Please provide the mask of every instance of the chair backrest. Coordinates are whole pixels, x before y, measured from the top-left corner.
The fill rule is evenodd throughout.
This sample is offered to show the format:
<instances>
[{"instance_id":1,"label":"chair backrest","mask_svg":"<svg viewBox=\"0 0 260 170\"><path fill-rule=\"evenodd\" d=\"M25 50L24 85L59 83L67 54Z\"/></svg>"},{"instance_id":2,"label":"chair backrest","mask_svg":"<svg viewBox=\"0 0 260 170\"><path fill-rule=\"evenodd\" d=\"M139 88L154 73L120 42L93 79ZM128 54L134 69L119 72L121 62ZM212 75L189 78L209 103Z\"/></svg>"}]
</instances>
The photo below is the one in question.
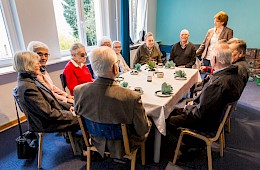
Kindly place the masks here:
<instances>
[{"instance_id":1,"label":"chair backrest","mask_svg":"<svg viewBox=\"0 0 260 170\"><path fill-rule=\"evenodd\" d=\"M96 75L95 75L93 70L91 64L87 64L87 66L91 74L93 79L97 78L96 77Z\"/></svg>"},{"instance_id":2,"label":"chair backrest","mask_svg":"<svg viewBox=\"0 0 260 170\"><path fill-rule=\"evenodd\" d=\"M216 140L217 140L221 133L224 127L226 121L228 117L231 113L232 112L234 103L229 103L226 107L224 111L223 112L222 117L221 115L220 125L216 134L214 138Z\"/></svg>"},{"instance_id":3,"label":"chair backrest","mask_svg":"<svg viewBox=\"0 0 260 170\"><path fill-rule=\"evenodd\" d=\"M63 90L66 91L67 84L66 80L66 76L62 73L60 74L60 78Z\"/></svg>"},{"instance_id":4,"label":"chair backrest","mask_svg":"<svg viewBox=\"0 0 260 170\"><path fill-rule=\"evenodd\" d=\"M94 137L105 138L111 140L118 140L123 139L122 135L121 126L120 124L109 124L99 123L89 120L85 118L84 118L86 126L88 130Z\"/></svg>"},{"instance_id":5,"label":"chair backrest","mask_svg":"<svg viewBox=\"0 0 260 170\"><path fill-rule=\"evenodd\" d=\"M130 153L129 138L128 140L127 128L126 124L110 124L98 123L87 119L82 116L78 115L78 118L79 122L83 135L86 146L90 146L87 134L86 132L88 132L95 137L106 138L104 139L115 140L123 140L124 144L125 151L126 155L129 155Z\"/></svg>"}]
</instances>

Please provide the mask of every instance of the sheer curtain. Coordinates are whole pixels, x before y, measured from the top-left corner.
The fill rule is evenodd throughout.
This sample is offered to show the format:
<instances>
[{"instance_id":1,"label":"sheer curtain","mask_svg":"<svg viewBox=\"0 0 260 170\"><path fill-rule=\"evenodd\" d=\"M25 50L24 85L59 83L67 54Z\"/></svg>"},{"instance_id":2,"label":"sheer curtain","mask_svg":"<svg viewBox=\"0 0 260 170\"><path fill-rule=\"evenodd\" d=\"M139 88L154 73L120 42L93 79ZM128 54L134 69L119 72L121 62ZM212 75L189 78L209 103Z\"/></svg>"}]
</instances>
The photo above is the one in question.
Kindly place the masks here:
<instances>
[{"instance_id":1,"label":"sheer curtain","mask_svg":"<svg viewBox=\"0 0 260 170\"><path fill-rule=\"evenodd\" d=\"M118 27L118 22L120 17L118 16L119 14L119 10L118 5L119 1L117 0L96 0L94 1L95 11L96 27L97 37L98 41L101 37L105 36L109 37L113 40L115 40L119 38L118 35L119 28Z\"/></svg>"},{"instance_id":2,"label":"sheer curtain","mask_svg":"<svg viewBox=\"0 0 260 170\"><path fill-rule=\"evenodd\" d=\"M139 42L137 41L141 39L140 35L143 31L147 32L147 15L148 7L147 0L129 0L129 15L130 35L131 39L133 42L134 43Z\"/></svg>"}]
</instances>

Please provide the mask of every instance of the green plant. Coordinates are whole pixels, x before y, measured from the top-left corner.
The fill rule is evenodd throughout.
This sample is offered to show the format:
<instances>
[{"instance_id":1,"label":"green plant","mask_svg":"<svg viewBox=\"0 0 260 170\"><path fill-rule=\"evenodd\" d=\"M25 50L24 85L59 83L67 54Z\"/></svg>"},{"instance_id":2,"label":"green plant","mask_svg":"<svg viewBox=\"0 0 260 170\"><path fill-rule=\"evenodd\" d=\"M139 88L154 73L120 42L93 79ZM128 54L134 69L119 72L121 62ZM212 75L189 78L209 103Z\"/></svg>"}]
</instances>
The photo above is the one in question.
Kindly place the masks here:
<instances>
[{"instance_id":1,"label":"green plant","mask_svg":"<svg viewBox=\"0 0 260 170\"><path fill-rule=\"evenodd\" d=\"M147 63L149 71L155 71L155 69L156 65L154 61L148 61Z\"/></svg>"},{"instance_id":2,"label":"green plant","mask_svg":"<svg viewBox=\"0 0 260 170\"><path fill-rule=\"evenodd\" d=\"M175 73L177 77L182 77L180 78L186 77L186 73L182 70L179 70L175 72Z\"/></svg>"}]
</instances>

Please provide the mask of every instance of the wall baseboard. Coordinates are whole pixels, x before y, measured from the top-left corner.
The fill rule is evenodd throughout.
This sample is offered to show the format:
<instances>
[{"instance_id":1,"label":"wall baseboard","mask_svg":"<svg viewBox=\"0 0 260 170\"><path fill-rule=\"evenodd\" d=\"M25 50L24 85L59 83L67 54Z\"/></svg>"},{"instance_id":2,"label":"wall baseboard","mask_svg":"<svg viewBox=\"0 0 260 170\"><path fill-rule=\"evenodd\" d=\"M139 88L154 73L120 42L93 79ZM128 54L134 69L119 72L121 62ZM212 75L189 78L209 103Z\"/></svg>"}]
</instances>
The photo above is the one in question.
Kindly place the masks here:
<instances>
[{"instance_id":1,"label":"wall baseboard","mask_svg":"<svg viewBox=\"0 0 260 170\"><path fill-rule=\"evenodd\" d=\"M5 124L1 125L0 128L0 132L2 132L8 129L17 125L18 125L18 119L17 119L15 120L14 120ZM20 116L20 122L22 123L26 121L27 121L26 116L22 116L21 118Z\"/></svg>"}]
</instances>

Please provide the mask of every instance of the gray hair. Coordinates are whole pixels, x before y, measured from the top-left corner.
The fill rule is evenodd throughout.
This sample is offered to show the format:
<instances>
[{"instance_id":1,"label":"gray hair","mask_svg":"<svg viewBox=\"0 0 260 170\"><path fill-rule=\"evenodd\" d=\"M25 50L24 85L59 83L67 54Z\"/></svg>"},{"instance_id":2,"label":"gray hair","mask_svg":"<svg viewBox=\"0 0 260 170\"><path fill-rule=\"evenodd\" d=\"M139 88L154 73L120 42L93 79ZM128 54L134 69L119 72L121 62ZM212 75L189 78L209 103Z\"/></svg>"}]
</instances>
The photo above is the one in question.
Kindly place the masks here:
<instances>
[{"instance_id":1,"label":"gray hair","mask_svg":"<svg viewBox=\"0 0 260 170\"><path fill-rule=\"evenodd\" d=\"M147 32L145 36L144 37L145 40L148 38L146 37L153 36L153 33L151 32Z\"/></svg>"},{"instance_id":2,"label":"gray hair","mask_svg":"<svg viewBox=\"0 0 260 170\"><path fill-rule=\"evenodd\" d=\"M117 57L115 52L110 48L106 46L101 46L103 47L99 47L93 50L89 58L92 68L94 72L97 76L101 76L106 75L110 73L113 65L117 60Z\"/></svg>"},{"instance_id":3,"label":"gray hair","mask_svg":"<svg viewBox=\"0 0 260 170\"><path fill-rule=\"evenodd\" d=\"M215 50L216 58L217 62L221 64L222 66L231 65L232 61L232 52L227 43L217 43L215 47L216 47Z\"/></svg>"},{"instance_id":4,"label":"gray hair","mask_svg":"<svg viewBox=\"0 0 260 170\"><path fill-rule=\"evenodd\" d=\"M231 44L235 44L236 46L236 50L241 53L242 51L244 55L246 54L246 50L247 46L245 41L237 38L232 38L226 43Z\"/></svg>"},{"instance_id":5,"label":"gray hair","mask_svg":"<svg viewBox=\"0 0 260 170\"><path fill-rule=\"evenodd\" d=\"M13 58L13 67L16 72L22 72L29 73L33 73L35 69L35 66L38 62L39 64L39 57L36 53L28 51L19 51L17 52L16 52Z\"/></svg>"},{"instance_id":6,"label":"gray hair","mask_svg":"<svg viewBox=\"0 0 260 170\"><path fill-rule=\"evenodd\" d=\"M110 47L112 47L112 42L110 38L106 36L103 36L102 38L98 40L97 46L99 46L100 47L101 45L102 47L105 42L109 42L110 43Z\"/></svg>"},{"instance_id":7,"label":"gray hair","mask_svg":"<svg viewBox=\"0 0 260 170\"><path fill-rule=\"evenodd\" d=\"M188 30L186 29L182 29L184 30L181 30L180 35L182 32L186 32L189 36L190 35Z\"/></svg>"},{"instance_id":8,"label":"gray hair","mask_svg":"<svg viewBox=\"0 0 260 170\"><path fill-rule=\"evenodd\" d=\"M36 50L41 50L42 49L50 51L49 50L49 49L47 45L39 41L32 41L28 44L27 49L27 50L32 52L36 52Z\"/></svg>"},{"instance_id":9,"label":"gray hair","mask_svg":"<svg viewBox=\"0 0 260 170\"><path fill-rule=\"evenodd\" d=\"M79 43L75 43L71 45L73 46L70 47L70 51L72 56L78 53L81 48L84 47L85 49L85 46L83 44Z\"/></svg>"},{"instance_id":10,"label":"gray hair","mask_svg":"<svg viewBox=\"0 0 260 170\"><path fill-rule=\"evenodd\" d=\"M115 43L120 43L121 45L121 42L119 41L114 41L112 42L113 48Z\"/></svg>"}]
</instances>

